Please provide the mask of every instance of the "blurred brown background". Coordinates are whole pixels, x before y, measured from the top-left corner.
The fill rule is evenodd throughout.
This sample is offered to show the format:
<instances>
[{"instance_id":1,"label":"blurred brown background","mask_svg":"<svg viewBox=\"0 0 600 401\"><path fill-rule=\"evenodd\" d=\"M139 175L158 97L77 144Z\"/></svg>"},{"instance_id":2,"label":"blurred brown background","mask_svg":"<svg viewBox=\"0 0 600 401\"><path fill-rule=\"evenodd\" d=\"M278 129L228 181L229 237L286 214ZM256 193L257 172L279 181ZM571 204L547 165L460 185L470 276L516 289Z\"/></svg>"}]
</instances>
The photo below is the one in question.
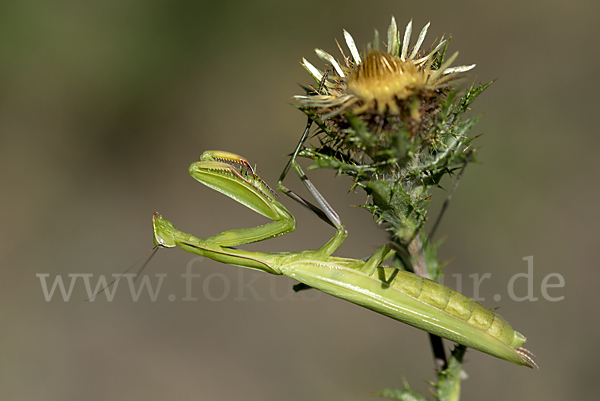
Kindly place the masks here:
<instances>
[{"instance_id":1,"label":"blurred brown background","mask_svg":"<svg viewBox=\"0 0 600 401\"><path fill-rule=\"evenodd\" d=\"M207 261L194 262L193 302L182 301L186 290L182 275L193 256L179 250L161 251L146 270L156 285L156 274L167 274L155 303L145 292L136 303L122 281L112 303L103 296L90 303L80 277L67 303L57 291L47 303L37 274L49 274L49 284L60 274L69 285L68 274L93 274L93 286L100 275L120 273L152 247L150 217L157 209L182 230L201 236L264 223L265 219L191 180L186 167L207 149L223 149L245 155L273 185L304 126L305 118L288 103L310 79L298 62L303 56L322 67L312 50L317 46L338 55L334 39L342 40L344 27L352 33L360 48L372 39L373 27L385 34L392 14L402 28L413 17L416 33L430 20L432 24L425 45L445 33L453 36L450 49L461 51L456 65L478 63L472 77L483 82L499 79L475 104L475 112L485 115L472 134L485 133L478 141L482 163L468 168L439 232L447 237L440 254L451 261L446 270L447 284L456 287L452 274L463 274L463 291L473 296L469 274L491 273L478 294L529 338L528 347L537 355L541 370L531 371L471 350L464 366L470 378L463 383L463 400L534 400L589 399L594 397L598 358L597 266L598 210L597 150L599 5L592 1L413 2L401 1L205 1L125 0L96 2L19 0L0 2L0 156L2 199L0 400L307 400L375 400L374 393L386 387L400 387L405 376L416 390L425 392L434 376L427 334L355 306L318 293L285 298L293 281ZM366 211L347 206L364 202L362 193L346 195L349 180L324 170L309 173L340 213L351 234L339 255L361 257L373 252L385 237ZM262 250L301 250L320 246L333 232L307 212L283 199L300 222L296 233L249 247ZM534 302L514 302L507 296L507 283L514 274L527 272L524 257L534 255ZM565 296L561 302L547 302L539 292L543 278L552 272L563 275L566 285L548 290L551 296ZM434 216L445 194L439 191L430 215ZM527 292L524 278L516 286L518 296ZM291 176L287 184L301 190L301 184Z\"/></svg>"}]
</instances>

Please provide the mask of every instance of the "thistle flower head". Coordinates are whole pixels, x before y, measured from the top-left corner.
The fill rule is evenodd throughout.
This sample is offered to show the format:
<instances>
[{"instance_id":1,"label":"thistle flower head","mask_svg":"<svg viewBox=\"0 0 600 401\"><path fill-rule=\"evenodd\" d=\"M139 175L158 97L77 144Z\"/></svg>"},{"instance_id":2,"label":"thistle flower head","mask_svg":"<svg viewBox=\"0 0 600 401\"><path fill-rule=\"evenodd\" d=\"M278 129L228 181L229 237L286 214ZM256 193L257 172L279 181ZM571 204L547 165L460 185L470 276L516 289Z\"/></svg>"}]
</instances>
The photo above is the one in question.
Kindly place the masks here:
<instances>
[{"instance_id":1,"label":"thistle flower head","mask_svg":"<svg viewBox=\"0 0 600 401\"><path fill-rule=\"evenodd\" d=\"M365 190L367 197L364 208L389 230L392 249L396 250L394 267L417 271L427 269L430 278L439 277L440 272L434 243L428 240L424 227L427 220L427 207L432 196L430 189L440 186L444 177L450 176L470 162L476 160L472 141L476 138L467 136L479 117L463 118L472 103L492 82L459 89L457 81L461 73L472 69L475 65L451 67L458 54L446 58L447 40L442 40L425 51L421 49L430 24L422 29L415 44L411 46L412 21L407 25L402 38L393 17L387 33L387 45L382 47L376 30L374 42L360 53L350 33L344 31L345 41L349 50L349 56L340 48L341 62L325 51L316 48L316 54L330 66L328 72L323 72L305 59L301 62L317 83L304 95L295 97L300 104L300 108L318 127L313 138L318 138L318 145L306 146L302 141L296 151L299 156L313 159L313 168L329 168L353 178L352 188L360 187Z\"/></svg>"},{"instance_id":2,"label":"thistle flower head","mask_svg":"<svg viewBox=\"0 0 600 401\"><path fill-rule=\"evenodd\" d=\"M316 90L306 95L295 97L303 107L312 109L323 121L349 111L352 115L379 116L402 116L420 120L423 109L431 109L430 105L446 92L444 90L457 78L459 73L472 69L475 65L449 68L459 53L456 53L440 65L439 51L446 45L446 40L441 40L433 49L423 52L421 48L430 24L423 28L409 54L412 29L412 20L407 26L401 43L395 19L393 17L388 32L387 51L379 50L378 33L373 44L360 54L351 35L344 30L345 41L350 51L350 57L346 56L341 48L343 63L338 62L332 55L320 49L314 50L320 58L331 65L333 71L324 79L325 74L305 59L301 62L305 68L322 87L322 91Z\"/></svg>"}]
</instances>

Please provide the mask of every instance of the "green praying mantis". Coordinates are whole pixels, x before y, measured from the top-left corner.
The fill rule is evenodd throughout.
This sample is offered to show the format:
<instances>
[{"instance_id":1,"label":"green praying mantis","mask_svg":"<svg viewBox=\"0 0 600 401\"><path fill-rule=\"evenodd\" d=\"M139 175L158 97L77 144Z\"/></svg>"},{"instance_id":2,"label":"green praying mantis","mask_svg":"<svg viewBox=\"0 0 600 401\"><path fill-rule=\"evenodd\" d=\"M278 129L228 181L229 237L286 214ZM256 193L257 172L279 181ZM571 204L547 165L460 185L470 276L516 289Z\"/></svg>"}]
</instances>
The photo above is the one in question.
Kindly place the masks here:
<instances>
[{"instance_id":1,"label":"green praying mantis","mask_svg":"<svg viewBox=\"0 0 600 401\"><path fill-rule=\"evenodd\" d=\"M289 277L305 285L361 306L441 337L522 366L537 367L532 353L521 347L527 339L510 326L504 318L468 297L441 284L409 272L381 265L396 252L384 245L367 259L354 259L332 256L347 237L347 232L338 215L305 175L295 158L298 148L280 178L278 188L308 208L336 229L332 238L319 249L296 252L279 252L267 253L237 249L236 246L265 240L292 232L296 226L295 217L275 198L274 193L243 157L224 151L206 151L189 169L190 175L201 183L224 194L273 221L258 227L225 231L208 238L199 238L176 229L173 224L156 212L153 217L154 242L157 247L166 248L179 247L186 251L224 263ZM298 175L319 206L313 205L284 187L281 181L290 168Z\"/></svg>"}]
</instances>

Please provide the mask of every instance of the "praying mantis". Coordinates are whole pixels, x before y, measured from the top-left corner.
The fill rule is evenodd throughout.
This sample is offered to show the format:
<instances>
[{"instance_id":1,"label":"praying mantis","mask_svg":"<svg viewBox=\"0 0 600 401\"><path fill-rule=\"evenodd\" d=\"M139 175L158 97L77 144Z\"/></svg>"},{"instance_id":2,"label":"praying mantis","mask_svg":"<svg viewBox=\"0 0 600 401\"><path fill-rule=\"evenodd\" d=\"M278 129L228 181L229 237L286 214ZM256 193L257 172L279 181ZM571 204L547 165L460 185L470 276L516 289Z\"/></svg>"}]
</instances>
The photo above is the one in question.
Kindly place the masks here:
<instances>
[{"instance_id":1,"label":"praying mantis","mask_svg":"<svg viewBox=\"0 0 600 401\"><path fill-rule=\"evenodd\" d=\"M332 238L319 249L296 252L278 252L266 253L235 248L239 245L262 241L292 232L296 226L295 218L275 197L271 189L254 170L246 159L233 153L218 151L206 151L189 169L191 176L201 183L229 197L273 221L258 227L224 231L212 237L199 238L176 229L173 224L156 212L153 217L154 244L161 248L179 247L184 250L219 262L292 278L303 284L441 337L519 365L532 368L537 367L532 353L521 347L527 339L510 326L504 318L468 297L448 287L409 272L381 265L396 252L384 245L366 259L354 259L332 256L348 235L338 215L305 175L296 159L302 141L279 179L278 188L308 208L336 229ZM284 187L281 181L290 168L295 172L319 205L315 206Z\"/></svg>"}]
</instances>

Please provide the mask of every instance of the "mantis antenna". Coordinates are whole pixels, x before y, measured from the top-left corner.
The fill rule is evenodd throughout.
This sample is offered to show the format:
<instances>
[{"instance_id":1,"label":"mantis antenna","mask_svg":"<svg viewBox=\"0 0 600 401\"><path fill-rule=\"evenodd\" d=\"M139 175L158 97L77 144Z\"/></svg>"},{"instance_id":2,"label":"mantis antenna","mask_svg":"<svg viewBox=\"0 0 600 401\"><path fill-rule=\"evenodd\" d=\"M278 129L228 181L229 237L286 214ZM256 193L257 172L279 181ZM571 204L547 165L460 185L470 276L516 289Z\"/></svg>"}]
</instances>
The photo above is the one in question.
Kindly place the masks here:
<instances>
[{"instance_id":1,"label":"mantis antenna","mask_svg":"<svg viewBox=\"0 0 600 401\"><path fill-rule=\"evenodd\" d=\"M136 280L149 263L156 253L159 247L158 246L154 246L151 251L147 253L135 263L120 274L104 287L97 292L91 297L86 299L84 302L90 301L94 300L96 296L103 292L111 286L130 270L141 262L145 259L146 260L141 267L136 273Z\"/></svg>"}]
</instances>

